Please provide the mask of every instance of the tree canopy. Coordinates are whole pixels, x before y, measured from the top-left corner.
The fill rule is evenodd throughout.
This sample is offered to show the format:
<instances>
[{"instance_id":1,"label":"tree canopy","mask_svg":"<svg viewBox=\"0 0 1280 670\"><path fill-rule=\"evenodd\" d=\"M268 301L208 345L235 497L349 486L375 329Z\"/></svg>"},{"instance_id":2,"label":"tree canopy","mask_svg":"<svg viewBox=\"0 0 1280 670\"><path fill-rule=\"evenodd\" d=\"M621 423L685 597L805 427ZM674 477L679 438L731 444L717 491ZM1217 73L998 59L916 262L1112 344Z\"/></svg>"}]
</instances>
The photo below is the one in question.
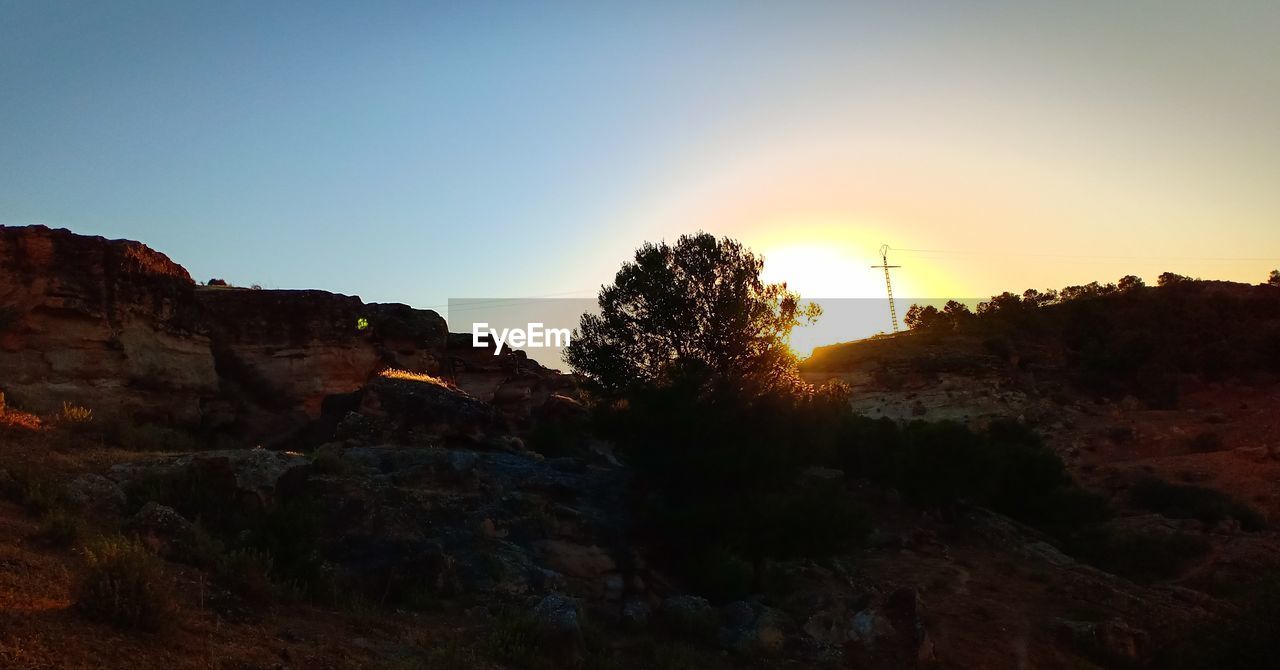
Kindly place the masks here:
<instances>
[{"instance_id":1,"label":"tree canopy","mask_svg":"<svg viewBox=\"0 0 1280 670\"><path fill-rule=\"evenodd\" d=\"M618 272L613 283L599 292L600 314L584 314L564 357L574 370L588 378L606 395L620 395L635 387L662 387L679 378L698 377L718 387L766 389L796 382L796 358L787 345L791 328L820 314L816 305L801 306L798 296L781 284L768 284L760 278L764 260L735 240L701 233L681 236L674 245L646 243Z\"/></svg>"}]
</instances>

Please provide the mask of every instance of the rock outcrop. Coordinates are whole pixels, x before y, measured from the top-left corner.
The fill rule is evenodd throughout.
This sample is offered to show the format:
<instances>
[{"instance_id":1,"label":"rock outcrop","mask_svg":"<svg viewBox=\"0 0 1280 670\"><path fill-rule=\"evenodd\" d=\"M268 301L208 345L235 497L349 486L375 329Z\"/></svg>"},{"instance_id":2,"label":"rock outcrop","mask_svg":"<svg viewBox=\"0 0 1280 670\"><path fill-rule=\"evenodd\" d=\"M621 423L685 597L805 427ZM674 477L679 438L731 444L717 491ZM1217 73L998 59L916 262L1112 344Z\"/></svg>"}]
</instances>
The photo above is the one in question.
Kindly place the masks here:
<instances>
[{"instance_id":1,"label":"rock outcrop","mask_svg":"<svg viewBox=\"0 0 1280 670\"><path fill-rule=\"evenodd\" d=\"M97 417L123 416L133 421L228 429L261 439L287 434L327 413L339 418L360 403L356 393L389 366L450 380L479 400L492 404L508 420L521 424L554 394L572 393L572 378L540 366L517 351L494 357L490 349L472 347L470 336L450 335L444 319L437 313L400 304L366 304L357 297L312 290L265 290L196 285L184 268L141 243L84 236L40 226L0 227L0 388L15 405L39 413L57 412L65 401L93 409Z\"/></svg>"},{"instance_id":2,"label":"rock outcrop","mask_svg":"<svg viewBox=\"0 0 1280 670\"><path fill-rule=\"evenodd\" d=\"M0 227L0 385L14 404L39 413L56 411L65 402L88 406L100 414L126 413L164 421L198 423L204 404L218 396L219 382L189 273L169 258L137 242L83 236L42 226Z\"/></svg>"}]
</instances>

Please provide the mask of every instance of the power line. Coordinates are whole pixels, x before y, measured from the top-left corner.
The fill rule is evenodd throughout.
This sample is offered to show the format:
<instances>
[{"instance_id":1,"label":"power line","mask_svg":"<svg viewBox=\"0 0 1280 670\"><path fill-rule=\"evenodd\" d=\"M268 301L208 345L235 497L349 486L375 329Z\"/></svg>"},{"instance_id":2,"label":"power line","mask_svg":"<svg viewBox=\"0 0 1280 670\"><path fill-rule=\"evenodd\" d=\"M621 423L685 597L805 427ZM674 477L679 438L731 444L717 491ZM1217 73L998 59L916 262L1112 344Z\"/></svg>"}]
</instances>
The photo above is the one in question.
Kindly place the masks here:
<instances>
[{"instance_id":1,"label":"power line","mask_svg":"<svg viewBox=\"0 0 1280 670\"><path fill-rule=\"evenodd\" d=\"M1090 255L1019 252L997 252L931 249L908 249L895 247L893 251L907 253L921 253L994 257L1023 257L1058 258L1101 260L1138 260L1161 261L1205 261L1228 262L1268 262L1280 260L1280 256L1270 257L1206 257L1184 256L1136 256L1114 255Z\"/></svg>"}]
</instances>

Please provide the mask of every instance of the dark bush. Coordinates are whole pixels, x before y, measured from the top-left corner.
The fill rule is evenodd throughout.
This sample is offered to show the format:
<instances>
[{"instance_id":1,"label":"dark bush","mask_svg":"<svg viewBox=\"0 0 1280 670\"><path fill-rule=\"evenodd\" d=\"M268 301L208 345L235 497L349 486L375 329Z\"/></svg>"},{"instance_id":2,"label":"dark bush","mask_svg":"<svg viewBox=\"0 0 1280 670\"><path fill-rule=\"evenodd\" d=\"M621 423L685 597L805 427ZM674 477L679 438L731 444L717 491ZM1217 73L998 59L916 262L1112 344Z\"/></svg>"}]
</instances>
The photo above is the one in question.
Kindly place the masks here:
<instances>
[{"instance_id":1,"label":"dark bush","mask_svg":"<svg viewBox=\"0 0 1280 670\"><path fill-rule=\"evenodd\" d=\"M172 581L164 569L162 562L135 541L118 537L104 540L86 550L87 570L76 594L75 606L89 618L127 629L134 629L154 632L168 626L172 621L176 606Z\"/></svg>"},{"instance_id":2,"label":"dark bush","mask_svg":"<svg viewBox=\"0 0 1280 670\"><path fill-rule=\"evenodd\" d=\"M1024 522L1054 530L1066 530L1108 518L1109 514L1107 502L1074 486L1060 458L1042 444L1038 436L1028 428L1012 422L994 422L985 433L977 433L956 422L913 422L902 427L887 419L848 418L840 464L847 472L856 473L899 490L907 500L919 506L949 511L964 503L986 506Z\"/></svg>"},{"instance_id":3,"label":"dark bush","mask_svg":"<svg viewBox=\"0 0 1280 670\"><path fill-rule=\"evenodd\" d=\"M1194 519L1206 522L1214 522L1230 519L1236 519L1244 530L1257 531L1266 528L1266 521L1259 512L1223 493L1214 489L1188 484L1175 484L1156 479L1148 479L1135 484L1130 491L1130 500L1134 505L1171 518Z\"/></svg>"}]
</instances>

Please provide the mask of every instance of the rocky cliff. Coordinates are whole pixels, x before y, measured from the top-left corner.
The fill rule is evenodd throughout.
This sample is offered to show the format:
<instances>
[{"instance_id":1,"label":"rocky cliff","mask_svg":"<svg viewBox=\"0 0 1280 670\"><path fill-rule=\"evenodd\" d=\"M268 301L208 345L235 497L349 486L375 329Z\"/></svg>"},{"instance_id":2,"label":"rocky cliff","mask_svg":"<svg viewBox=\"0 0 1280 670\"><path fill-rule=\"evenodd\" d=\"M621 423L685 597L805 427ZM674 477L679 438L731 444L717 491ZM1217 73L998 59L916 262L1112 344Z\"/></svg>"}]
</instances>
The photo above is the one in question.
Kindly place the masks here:
<instances>
[{"instance_id":1,"label":"rocky cliff","mask_svg":"<svg viewBox=\"0 0 1280 670\"><path fill-rule=\"evenodd\" d=\"M0 385L12 401L37 412L54 411L65 401L90 407L101 413L128 413L185 423L198 422L205 404L217 395L219 382L200 308L194 297L194 284L185 269L141 243L82 236L41 226L0 228Z\"/></svg>"},{"instance_id":2,"label":"rocky cliff","mask_svg":"<svg viewBox=\"0 0 1280 670\"><path fill-rule=\"evenodd\" d=\"M0 387L15 405L40 413L57 412L65 401L93 409L98 415L211 428L229 428L264 437L285 432L324 414L327 398L338 412L358 401L341 399L360 390L378 371L391 367L447 378L485 401L495 401L516 418L529 415L530 406L571 385L565 377L515 354L495 358L488 350L473 350L469 338L451 337L440 314L399 304L366 304L357 297L312 290L260 290L196 285L184 268L141 243L84 236L40 226L0 227Z\"/></svg>"}]
</instances>

